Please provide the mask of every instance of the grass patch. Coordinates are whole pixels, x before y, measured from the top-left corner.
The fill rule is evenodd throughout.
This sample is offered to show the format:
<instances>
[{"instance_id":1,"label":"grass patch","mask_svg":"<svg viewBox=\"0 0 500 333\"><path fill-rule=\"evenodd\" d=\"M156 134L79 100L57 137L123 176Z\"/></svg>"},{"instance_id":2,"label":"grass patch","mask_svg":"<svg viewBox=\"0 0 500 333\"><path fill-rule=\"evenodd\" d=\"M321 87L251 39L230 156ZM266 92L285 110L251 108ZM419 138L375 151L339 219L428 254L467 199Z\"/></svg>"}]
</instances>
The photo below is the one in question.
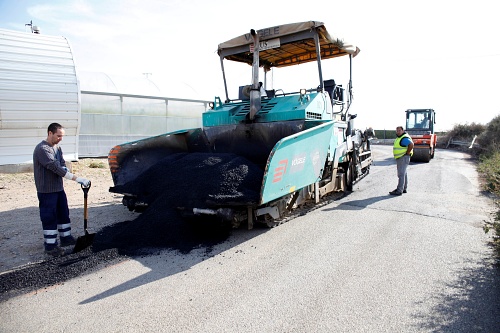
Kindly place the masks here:
<instances>
[{"instance_id":1,"label":"grass patch","mask_svg":"<svg viewBox=\"0 0 500 333\"><path fill-rule=\"evenodd\" d=\"M480 163L479 161L478 171L483 177L485 181L484 185L484 189L489 191L497 195L500 195L500 151L496 150L496 151L481 154L479 157Z\"/></svg>"}]
</instances>

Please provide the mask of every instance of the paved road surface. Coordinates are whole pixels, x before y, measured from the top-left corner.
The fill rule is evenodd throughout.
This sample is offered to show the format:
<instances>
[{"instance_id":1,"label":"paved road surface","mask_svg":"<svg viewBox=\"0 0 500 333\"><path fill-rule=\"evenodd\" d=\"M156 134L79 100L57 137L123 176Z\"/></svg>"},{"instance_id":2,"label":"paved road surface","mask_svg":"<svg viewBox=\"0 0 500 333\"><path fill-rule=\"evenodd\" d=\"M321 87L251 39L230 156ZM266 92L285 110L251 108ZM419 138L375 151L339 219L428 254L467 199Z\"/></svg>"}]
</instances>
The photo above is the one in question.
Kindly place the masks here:
<instances>
[{"instance_id":1,"label":"paved road surface","mask_svg":"<svg viewBox=\"0 0 500 333\"><path fill-rule=\"evenodd\" d=\"M62 284L10 299L0 304L0 332L305 332L500 332L500 273L493 265L492 253L487 243L491 236L482 231L483 221L491 219L492 201L480 193L477 176L473 164L459 151L437 150L436 158L427 164L411 164L409 168L410 183L407 194L398 198L387 195L396 185L396 171L389 146L374 146L375 161L369 176L354 186L354 192L340 200L273 229L235 230L227 241L210 248L201 248L186 254L166 251L157 255L129 260Z\"/></svg>"}]
</instances>

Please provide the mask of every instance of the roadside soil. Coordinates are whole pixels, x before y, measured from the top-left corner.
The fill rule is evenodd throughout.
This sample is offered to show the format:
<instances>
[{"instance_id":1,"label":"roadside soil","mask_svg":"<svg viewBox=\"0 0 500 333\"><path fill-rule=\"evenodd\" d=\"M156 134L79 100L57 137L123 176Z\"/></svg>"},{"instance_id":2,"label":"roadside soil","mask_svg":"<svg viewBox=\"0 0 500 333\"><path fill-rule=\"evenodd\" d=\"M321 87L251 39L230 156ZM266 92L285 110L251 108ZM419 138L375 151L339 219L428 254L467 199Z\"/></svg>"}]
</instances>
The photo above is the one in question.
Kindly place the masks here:
<instances>
[{"instance_id":1,"label":"roadside soil","mask_svg":"<svg viewBox=\"0 0 500 333\"><path fill-rule=\"evenodd\" d=\"M37 195L32 172L24 173L0 173L0 273L33 263L40 262L49 259L44 253L42 226L39 216ZM71 163L71 169L73 173L91 180L91 187L88 193L88 233L94 233L106 226L125 221L134 220L138 214L130 211L121 203L121 195L110 193L109 189L113 184L106 158L90 158ZM83 222L84 195L80 185L74 181L64 180L72 224L72 233L75 238L84 235Z\"/></svg>"}]
</instances>

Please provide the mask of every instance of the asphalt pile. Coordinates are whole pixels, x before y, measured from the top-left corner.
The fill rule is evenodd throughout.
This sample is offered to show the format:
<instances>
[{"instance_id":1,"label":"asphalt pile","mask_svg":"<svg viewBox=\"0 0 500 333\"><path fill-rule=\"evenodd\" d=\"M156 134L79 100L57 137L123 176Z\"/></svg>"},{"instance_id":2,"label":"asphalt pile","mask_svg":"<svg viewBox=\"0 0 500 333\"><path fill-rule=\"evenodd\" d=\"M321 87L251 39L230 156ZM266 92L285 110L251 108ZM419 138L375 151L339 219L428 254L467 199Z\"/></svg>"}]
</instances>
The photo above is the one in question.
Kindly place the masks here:
<instances>
[{"instance_id":1,"label":"asphalt pile","mask_svg":"<svg viewBox=\"0 0 500 333\"><path fill-rule=\"evenodd\" d=\"M186 253L199 244L211 245L227 238L231 226L214 216L204 215L200 218L188 219L182 218L182 212L190 211L194 208L209 208L243 206L257 203L260 196L260 190L263 177L263 170L243 157L233 154L182 153L171 155L160 161L134 180L115 189L136 195L148 204L147 209L135 220L127 223L123 226L113 226L103 229L102 234L94 244L95 249L115 247L124 253L133 255L145 247L171 248Z\"/></svg>"},{"instance_id":2,"label":"asphalt pile","mask_svg":"<svg viewBox=\"0 0 500 333\"><path fill-rule=\"evenodd\" d=\"M136 195L150 205L160 201L165 205L173 207L189 207L206 208L211 206L230 205L240 205L256 203L259 198L263 172L257 165L242 157L234 154L185 153L171 154L158 162L134 180L126 184L114 187L119 193L130 193Z\"/></svg>"},{"instance_id":3,"label":"asphalt pile","mask_svg":"<svg viewBox=\"0 0 500 333\"><path fill-rule=\"evenodd\" d=\"M231 234L231 226L215 216L204 216L200 218L186 220L181 216L179 208L213 208L223 206L242 206L258 202L264 171L248 160L233 154L218 154L192 153L171 155L160 161L133 181L120 187L124 191L136 194L149 204L148 208L133 221L124 221L110 225L97 232L92 245L85 250L24 267L14 271L0 274L0 300L22 293L60 283L67 280L98 269L129 257L149 255L164 249L176 250L182 253L188 253L196 248L205 248L208 256L213 246L225 241Z\"/></svg>"}]
</instances>

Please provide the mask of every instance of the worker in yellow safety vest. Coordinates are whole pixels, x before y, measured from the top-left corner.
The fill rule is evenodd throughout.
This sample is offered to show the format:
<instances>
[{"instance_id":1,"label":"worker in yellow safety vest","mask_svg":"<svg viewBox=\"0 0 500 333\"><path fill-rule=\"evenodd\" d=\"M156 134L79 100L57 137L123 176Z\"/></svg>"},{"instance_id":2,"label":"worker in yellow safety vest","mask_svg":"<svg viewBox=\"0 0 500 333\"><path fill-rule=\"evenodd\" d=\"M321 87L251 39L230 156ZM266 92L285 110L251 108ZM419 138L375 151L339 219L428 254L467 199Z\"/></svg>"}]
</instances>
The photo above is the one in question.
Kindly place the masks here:
<instances>
[{"instance_id":1,"label":"worker in yellow safety vest","mask_svg":"<svg viewBox=\"0 0 500 333\"><path fill-rule=\"evenodd\" d=\"M397 137L394 142L393 149L394 158L396 159L397 169L398 183L397 188L389 193L392 195L402 195L403 193L407 193L408 180L407 173L407 166L409 165L411 156L413 155L413 149L414 145L412 140L410 136L405 132L402 126L397 126L396 131Z\"/></svg>"}]
</instances>

